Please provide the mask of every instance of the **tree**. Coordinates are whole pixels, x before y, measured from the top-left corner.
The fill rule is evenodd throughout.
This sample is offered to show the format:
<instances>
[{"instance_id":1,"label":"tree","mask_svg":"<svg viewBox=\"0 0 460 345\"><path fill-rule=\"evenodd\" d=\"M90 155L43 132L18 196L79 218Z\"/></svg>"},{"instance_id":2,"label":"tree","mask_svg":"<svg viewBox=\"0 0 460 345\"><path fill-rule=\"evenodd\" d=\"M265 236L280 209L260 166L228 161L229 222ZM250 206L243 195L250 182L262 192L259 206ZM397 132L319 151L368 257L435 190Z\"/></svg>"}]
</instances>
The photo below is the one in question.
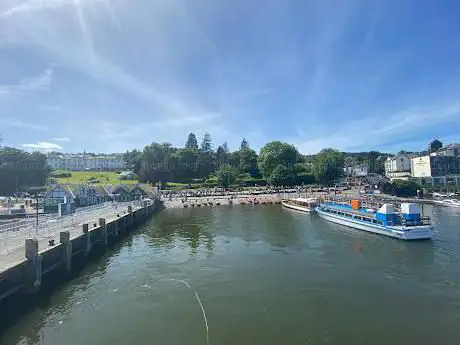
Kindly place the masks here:
<instances>
[{"instance_id":1,"label":"tree","mask_svg":"<svg viewBox=\"0 0 460 345\"><path fill-rule=\"evenodd\" d=\"M431 154L431 152L435 152L442 148L443 146L442 142L436 139L429 144L429 146L428 150Z\"/></svg>"},{"instance_id":2,"label":"tree","mask_svg":"<svg viewBox=\"0 0 460 345\"><path fill-rule=\"evenodd\" d=\"M139 172L139 176L142 181L156 182L161 181L172 181L174 176L173 172L174 168L171 159L176 150L168 143L152 143L144 148L141 168Z\"/></svg>"},{"instance_id":3,"label":"tree","mask_svg":"<svg viewBox=\"0 0 460 345\"><path fill-rule=\"evenodd\" d=\"M215 169L215 167L212 153L204 151L200 151L198 155L196 163L196 172L198 177L201 178L205 178L211 174Z\"/></svg>"},{"instance_id":4,"label":"tree","mask_svg":"<svg viewBox=\"0 0 460 345\"><path fill-rule=\"evenodd\" d=\"M318 153L314 159L313 164L313 173L317 182L324 185L328 185L333 182L343 174L344 159L344 155L343 153L331 148L327 148L329 149L324 149Z\"/></svg>"},{"instance_id":5,"label":"tree","mask_svg":"<svg viewBox=\"0 0 460 345\"><path fill-rule=\"evenodd\" d=\"M240 146L240 151L247 149L251 148L250 147L248 142L244 137L243 139Z\"/></svg>"},{"instance_id":6,"label":"tree","mask_svg":"<svg viewBox=\"0 0 460 345\"><path fill-rule=\"evenodd\" d=\"M253 177L257 177L259 174L259 172L257 164L257 159L258 157L255 151L247 147L248 148L241 149L239 152L240 158L239 167L239 171L243 173L248 173Z\"/></svg>"},{"instance_id":7,"label":"tree","mask_svg":"<svg viewBox=\"0 0 460 345\"><path fill-rule=\"evenodd\" d=\"M227 162L228 151L228 147L226 143L223 143L225 144L219 146L216 151L216 162L218 168Z\"/></svg>"},{"instance_id":8,"label":"tree","mask_svg":"<svg viewBox=\"0 0 460 345\"><path fill-rule=\"evenodd\" d=\"M127 150L123 155L123 159L124 159L126 163L128 168L133 169L136 174L138 174L140 170L142 162L143 156L142 151L140 151L136 149L130 151Z\"/></svg>"},{"instance_id":9,"label":"tree","mask_svg":"<svg viewBox=\"0 0 460 345\"><path fill-rule=\"evenodd\" d=\"M395 180L392 182L393 188L393 193L397 196L402 197L406 197L417 196L417 190L421 190L421 187L416 183L412 181L399 180Z\"/></svg>"},{"instance_id":10,"label":"tree","mask_svg":"<svg viewBox=\"0 0 460 345\"><path fill-rule=\"evenodd\" d=\"M181 179L189 179L195 177L197 169L196 166L197 160L199 153L198 149L184 148L182 149L178 149L175 154L177 156L178 164L177 169L175 173L175 177Z\"/></svg>"},{"instance_id":11,"label":"tree","mask_svg":"<svg viewBox=\"0 0 460 345\"><path fill-rule=\"evenodd\" d=\"M269 180L270 183L275 186L286 185L291 185L294 183L295 179L295 175L294 171L293 166L289 167L280 164L272 171Z\"/></svg>"},{"instance_id":12,"label":"tree","mask_svg":"<svg viewBox=\"0 0 460 345\"><path fill-rule=\"evenodd\" d=\"M229 164L225 164L219 168L216 173L218 185L220 187L227 188L231 185L236 181L237 173L236 169L229 165Z\"/></svg>"},{"instance_id":13,"label":"tree","mask_svg":"<svg viewBox=\"0 0 460 345\"><path fill-rule=\"evenodd\" d=\"M194 133L190 133L188 136L185 146L185 148L192 149L198 149L198 143L196 137Z\"/></svg>"},{"instance_id":14,"label":"tree","mask_svg":"<svg viewBox=\"0 0 460 345\"><path fill-rule=\"evenodd\" d=\"M200 149L202 152L206 152L211 153L212 151L212 143L210 135L208 132L205 132L201 145Z\"/></svg>"},{"instance_id":15,"label":"tree","mask_svg":"<svg viewBox=\"0 0 460 345\"><path fill-rule=\"evenodd\" d=\"M297 163L298 152L295 147L289 144L278 141L274 141L267 144L261 149L260 154L258 158L258 163L260 171L262 172L265 178L269 179L274 169L279 165L283 165L287 168L291 167Z\"/></svg>"},{"instance_id":16,"label":"tree","mask_svg":"<svg viewBox=\"0 0 460 345\"><path fill-rule=\"evenodd\" d=\"M49 173L46 163L46 157L43 153L37 152L29 153L25 151L10 147L4 146L0 148L0 195L10 194L16 191L23 191L32 186L41 186L45 184Z\"/></svg>"}]
</instances>

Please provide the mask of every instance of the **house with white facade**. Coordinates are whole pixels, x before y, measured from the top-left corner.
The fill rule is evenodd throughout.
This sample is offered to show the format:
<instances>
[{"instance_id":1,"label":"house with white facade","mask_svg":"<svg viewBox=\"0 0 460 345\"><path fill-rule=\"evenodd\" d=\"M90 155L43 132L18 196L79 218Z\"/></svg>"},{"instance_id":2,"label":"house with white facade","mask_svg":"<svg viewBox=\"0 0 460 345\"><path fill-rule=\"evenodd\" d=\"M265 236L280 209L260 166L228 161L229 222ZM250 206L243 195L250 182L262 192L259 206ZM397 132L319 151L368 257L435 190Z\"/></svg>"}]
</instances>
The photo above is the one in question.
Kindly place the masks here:
<instances>
[{"instance_id":1,"label":"house with white facade","mask_svg":"<svg viewBox=\"0 0 460 345\"><path fill-rule=\"evenodd\" d=\"M392 157L388 157L384 164L385 166L385 174L389 179L398 178L407 178L411 176L411 158L406 154L399 154Z\"/></svg>"},{"instance_id":2,"label":"house with white facade","mask_svg":"<svg viewBox=\"0 0 460 345\"><path fill-rule=\"evenodd\" d=\"M63 169L61 170L78 171L90 170L99 171L116 171L123 170L126 168L126 164L121 156L94 156L82 154L83 155L67 154L60 154L52 153L47 156L47 164L50 169L54 170Z\"/></svg>"},{"instance_id":3,"label":"house with white facade","mask_svg":"<svg viewBox=\"0 0 460 345\"><path fill-rule=\"evenodd\" d=\"M352 166L348 166L344 168L344 172L347 176L356 177L364 177L368 176L369 172L369 166L366 164L357 164L359 165Z\"/></svg>"},{"instance_id":4,"label":"house with white facade","mask_svg":"<svg viewBox=\"0 0 460 345\"><path fill-rule=\"evenodd\" d=\"M57 184L52 186L44 193L43 202L44 209L45 213L52 212L58 212L58 205L62 203L71 202L75 202L75 196L71 189L66 185L59 185Z\"/></svg>"}]
</instances>

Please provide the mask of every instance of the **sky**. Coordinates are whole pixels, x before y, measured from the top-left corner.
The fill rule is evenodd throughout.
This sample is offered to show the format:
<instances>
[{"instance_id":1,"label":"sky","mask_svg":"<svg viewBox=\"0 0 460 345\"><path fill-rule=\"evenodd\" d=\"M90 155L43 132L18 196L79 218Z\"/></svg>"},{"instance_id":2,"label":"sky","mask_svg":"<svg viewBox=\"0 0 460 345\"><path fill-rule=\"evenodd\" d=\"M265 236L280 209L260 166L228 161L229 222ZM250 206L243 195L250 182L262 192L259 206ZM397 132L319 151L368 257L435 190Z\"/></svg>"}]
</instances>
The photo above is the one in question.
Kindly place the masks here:
<instances>
[{"instance_id":1,"label":"sky","mask_svg":"<svg viewBox=\"0 0 460 345\"><path fill-rule=\"evenodd\" d=\"M302 153L315 153L328 146L346 151L380 150L387 152L424 150L434 137L446 143L460 141L460 2L456 0L195 0L0 0L0 134L5 145L31 150L74 152L122 152L156 142L168 142L176 146L184 146L188 133L194 132L200 141L206 131L211 134L214 146L227 142L231 149L236 149L244 136L255 150L272 140L285 141L295 145Z\"/></svg>"}]
</instances>

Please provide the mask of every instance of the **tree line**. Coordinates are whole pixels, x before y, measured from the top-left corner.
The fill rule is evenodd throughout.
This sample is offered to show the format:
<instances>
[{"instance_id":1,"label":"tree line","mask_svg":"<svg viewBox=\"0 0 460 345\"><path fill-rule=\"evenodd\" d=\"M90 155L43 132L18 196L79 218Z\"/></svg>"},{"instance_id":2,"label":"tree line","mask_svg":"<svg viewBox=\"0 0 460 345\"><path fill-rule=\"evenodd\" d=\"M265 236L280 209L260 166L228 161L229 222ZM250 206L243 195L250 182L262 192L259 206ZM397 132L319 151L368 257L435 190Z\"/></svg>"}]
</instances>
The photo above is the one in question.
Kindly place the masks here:
<instances>
[{"instance_id":1,"label":"tree line","mask_svg":"<svg viewBox=\"0 0 460 345\"><path fill-rule=\"evenodd\" d=\"M141 181L154 183L161 181L186 183L198 180L213 185L226 187L235 183L254 184L293 185L317 183L324 184L330 184L337 180L343 173L344 161L344 153L331 149L325 149L313 157L304 156L292 145L278 141L268 142L258 153L252 148L247 140L243 138L239 148L231 153L226 142L214 148L210 134L205 133L199 145L195 133L190 133L187 138L183 147L174 147L168 143L152 143L141 150L128 151L123 155L128 164L139 177Z\"/></svg>"},{"instance_id":2,"label":"tree line","mask_svg":"<svg viewBox=\"0 0 460 345\"><path fill-rule=\"evenodd\" d=\"M49 171L46 166L46 156L39 152L34 152L30 153L22 150L10 147L0 147L0 195L8 195L18 191L25 191L28 187L41 186L45 184L48 177Z\"/></svg>"}]
</instances>

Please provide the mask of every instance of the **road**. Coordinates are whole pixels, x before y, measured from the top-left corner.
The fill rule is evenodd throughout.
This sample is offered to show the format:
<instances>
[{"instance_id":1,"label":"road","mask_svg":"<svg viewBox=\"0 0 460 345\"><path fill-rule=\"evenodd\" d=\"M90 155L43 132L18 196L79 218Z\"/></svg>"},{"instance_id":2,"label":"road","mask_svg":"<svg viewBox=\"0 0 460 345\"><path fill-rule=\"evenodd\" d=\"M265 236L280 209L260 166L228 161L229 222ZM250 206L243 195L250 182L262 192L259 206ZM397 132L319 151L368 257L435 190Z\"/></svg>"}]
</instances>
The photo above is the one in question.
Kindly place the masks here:
<instances>
[{"instance_id":1,"label":"road","mask_svg":"<svg viewBox=\"0 0 460 345\"><path fill-rule=\"evenodd\" d=\"M118 214L128 210L128 205L133 205L133 210L140 208L139 204L129 203L109 203L78 210L75 214L61 217L54 216L46 216L40 217L38 227L36 227L36 219L25 219L14 223L4 224L0 225L0 271L4 270L21 261L24 259L25 245L25 238L37 238L39 241L39 250L45 249L49 244L49 240L55 239L55 243L59 243L59 235L62 230L69 230L72 238L82 233L82 225L85 223L91 224L98 223L99 218L105 218L107 222L116 218Z\"/></svg>"}]
</instances>

